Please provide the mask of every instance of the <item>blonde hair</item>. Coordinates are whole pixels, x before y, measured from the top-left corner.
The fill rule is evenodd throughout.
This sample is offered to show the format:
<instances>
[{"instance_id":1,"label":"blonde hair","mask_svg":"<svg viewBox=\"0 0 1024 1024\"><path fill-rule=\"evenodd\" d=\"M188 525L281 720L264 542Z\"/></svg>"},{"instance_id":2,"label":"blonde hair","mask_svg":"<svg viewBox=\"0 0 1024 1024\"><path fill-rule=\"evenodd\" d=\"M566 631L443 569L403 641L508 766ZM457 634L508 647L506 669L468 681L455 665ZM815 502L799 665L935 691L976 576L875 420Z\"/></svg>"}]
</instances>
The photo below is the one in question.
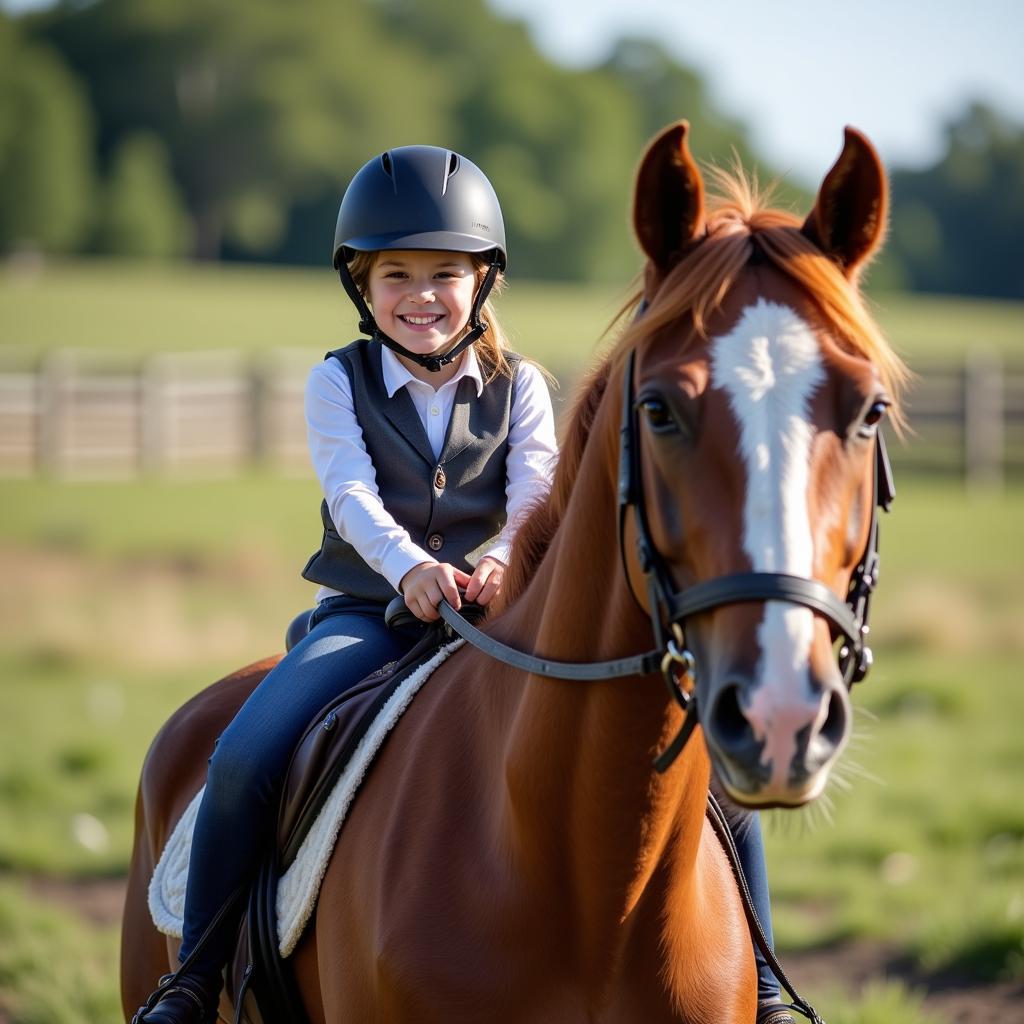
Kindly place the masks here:
<instances>
[{"instance_id":1,"label":"blonde hair","mask_svg":"<svg viewBox=\"0 0 1024 1024\"><path fill-rule=\"evenodd\" d=\"M481 310L481 320L488 324L488 328L474 344L486 384L500 375L512 378L512 366L505 355L510 348L506 334L497 317L491 298L502 291L504 284L504 275L499 271L490 293ZM348 265L352 278L363 297L369 302L369 274L383 250L366 252L357 252ZM489 254L468 253L473 264L477 290L480 287L490 266ZM457 342L469 332L468 323L455 341Z\"/></svg>"}]
</instances>

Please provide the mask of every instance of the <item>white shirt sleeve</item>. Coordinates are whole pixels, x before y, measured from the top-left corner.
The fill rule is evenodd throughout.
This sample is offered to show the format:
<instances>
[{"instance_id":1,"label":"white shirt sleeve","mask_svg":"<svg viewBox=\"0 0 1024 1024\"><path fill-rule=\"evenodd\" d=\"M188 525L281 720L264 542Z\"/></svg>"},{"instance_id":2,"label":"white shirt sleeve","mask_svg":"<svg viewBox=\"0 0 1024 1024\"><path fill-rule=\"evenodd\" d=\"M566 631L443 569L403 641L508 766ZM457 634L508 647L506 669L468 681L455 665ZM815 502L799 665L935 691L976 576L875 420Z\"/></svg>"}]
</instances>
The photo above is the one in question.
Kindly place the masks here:
<instances>
[{"instance_id":1,"label":"white shirt sleeve","mask_svg":"<svg viewBox=\"0 0 1024 1024\"><path fill-rule=\"evenodd\" d=\"M506 469L506 525L486 554L507 564L514 534L533 507L549 492L558 454L554 418L550 396L544 377L535 366L524 361L520 366L514 389L510 420Z\"/></svg>"},{"instance_id":2,"label":"white shirt sleeve","mask_svg":"<svg viewBox=\"0 0 1024 1024\"><path fill-rule=\"evenodd\" d=\"M356 417L348 375L338 360L331 358L315 366L309 375L305 395L305 409L308 441L313 467L319 480L333 521L340 536L354 547L371 568L382 575L397 589L403 576L417 564L436 560L413 542L409 534L387 511L380 498L373 464L365 445L361 427Z\"/></svg>"}]
</instances>

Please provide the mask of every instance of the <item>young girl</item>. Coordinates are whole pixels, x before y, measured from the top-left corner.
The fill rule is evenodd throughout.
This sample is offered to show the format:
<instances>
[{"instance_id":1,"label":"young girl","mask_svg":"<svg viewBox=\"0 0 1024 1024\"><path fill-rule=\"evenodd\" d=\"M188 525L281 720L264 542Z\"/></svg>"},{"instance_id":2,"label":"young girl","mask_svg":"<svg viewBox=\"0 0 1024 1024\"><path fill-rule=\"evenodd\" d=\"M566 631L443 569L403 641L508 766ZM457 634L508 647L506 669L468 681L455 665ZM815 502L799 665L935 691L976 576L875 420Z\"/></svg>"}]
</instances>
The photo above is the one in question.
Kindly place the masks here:
<instances>
[{"instance_id":1,"label":"young girl","mask_svg":"<svg viewBox=\"0 0 1024 1024\"><path fill-rule=\"evenodd\" d=\"M221 914L239 885L248 880L273 829L277 797L294 745L313 716L333 697L410 648L417 636L387 629L382 612L397 592L423 621L435 620L441 597L460 608L459 586L469 600L486 605L500 590L512 534L525 511L548 486L556 452L551 404L541 371L509 351L487 297L506 264L503 222L497 198L484 174L468 160L447 150L420 146L393 149L363 166L343 197L335 234L334 265L361 318L360 331L371 336L332 353L311 372L305 399L311 458L323 488L323 541L302 574L320 585L308 635L268 674L217 742L193 838L180 960L192 962L137 1014L132 1024L214 1024L224 965L235 939L240 907ZM770 930L760 831L755 825L736 834L764 924ZM777 1002L778 986L759 959L760 1021L793 1022Z\"/></svg>"},{"instance_id":2,"label":"young girl","mask_svg":"<svg viewBox=\"0 0 1024 1024\"><path fill-rule=\"evenodd\" d=\"M355 175L342 200L335 236L334 264L361 317L360 330L371 336L332 353L310 374L305 400L312 462L323 487L323 541L302 574L320 586L308 633L261 683L217 742L193 836L180 960L192 962L135 1017L136 1024L213 1024L224 967L232 951L241 907L217 916L256 868L260 852L273 833L279 791L295 744L314 715L333 697L410 648L418 636L391 630L384 623L385 606L398 592L418 618L434 621L442 596L458 609L460 586L468 599L486 606L500 590L513 531L531 503L548 487L557 452L551 403L541 370L509 351L487 297L507 263L500 203L486 177L471 161L442 148L418 146L394 149L370 161Z\"/></svg>"}]
</instances>

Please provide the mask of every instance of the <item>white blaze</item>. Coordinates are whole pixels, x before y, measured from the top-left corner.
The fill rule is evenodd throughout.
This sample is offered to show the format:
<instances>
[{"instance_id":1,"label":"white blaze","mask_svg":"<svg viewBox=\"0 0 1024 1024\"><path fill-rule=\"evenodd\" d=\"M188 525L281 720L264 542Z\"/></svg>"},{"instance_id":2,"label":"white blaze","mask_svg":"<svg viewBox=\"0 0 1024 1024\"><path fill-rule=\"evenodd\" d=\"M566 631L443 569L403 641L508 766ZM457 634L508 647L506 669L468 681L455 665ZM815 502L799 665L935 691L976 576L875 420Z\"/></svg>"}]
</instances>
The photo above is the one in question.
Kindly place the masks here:
<instances>
[{"instance_id":1,"label":"white blaze","mask_svg":"<svg viewBox=\"0 0 1024 1024\"><path fill-rule=\"evenodd\" d=\"M712 357L712 384L727 393L740 431L740 453L746 468L743 545L754 572L775 572L810 577L813 565L813 550L808 511L808 489L811 439L810 402L824 375L818 341L809 326L791 308L762 300L745 310L731 333L716 340ZM758 633L761 658L756 670L758 682L747 715L759 739L767 739L763 757L773 763L773 775L781 782L796 750L796 732L813 700L808 670L814 616L809 609L788 603L768 601ZM772 728L782 716L794 728Z\"/></svg>"}]
</instances>

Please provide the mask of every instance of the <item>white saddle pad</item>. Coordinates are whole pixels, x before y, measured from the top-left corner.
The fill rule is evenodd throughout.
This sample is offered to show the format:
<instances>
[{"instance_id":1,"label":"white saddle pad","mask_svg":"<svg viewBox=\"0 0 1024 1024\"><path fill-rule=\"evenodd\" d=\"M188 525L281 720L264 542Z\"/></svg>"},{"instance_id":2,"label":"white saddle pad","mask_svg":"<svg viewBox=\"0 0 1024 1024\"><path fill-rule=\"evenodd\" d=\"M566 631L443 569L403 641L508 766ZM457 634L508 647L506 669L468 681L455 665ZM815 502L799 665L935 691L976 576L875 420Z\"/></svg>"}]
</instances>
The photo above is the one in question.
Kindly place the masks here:
<instances>
[{"instance_id":1,"label":"white saddle pad","mask_svg":"<svg viewBox=\"0 0 1024 1024\"><path fill-rule=\"evenodd\" d=\"M294 949L312 913L334 845L354 796L384 739L437 666L465 642L458 640L445 646L400 684L364 735L302 844L295 860L279 881L277 896L277 918L279 950L282 957L287 957ZM149 887L148 902L154 925L164 934L180 938L182 934L186 886L194 825L204 790L200 789L175 826L156 867Z\"/></svg>"}]
</instances>

